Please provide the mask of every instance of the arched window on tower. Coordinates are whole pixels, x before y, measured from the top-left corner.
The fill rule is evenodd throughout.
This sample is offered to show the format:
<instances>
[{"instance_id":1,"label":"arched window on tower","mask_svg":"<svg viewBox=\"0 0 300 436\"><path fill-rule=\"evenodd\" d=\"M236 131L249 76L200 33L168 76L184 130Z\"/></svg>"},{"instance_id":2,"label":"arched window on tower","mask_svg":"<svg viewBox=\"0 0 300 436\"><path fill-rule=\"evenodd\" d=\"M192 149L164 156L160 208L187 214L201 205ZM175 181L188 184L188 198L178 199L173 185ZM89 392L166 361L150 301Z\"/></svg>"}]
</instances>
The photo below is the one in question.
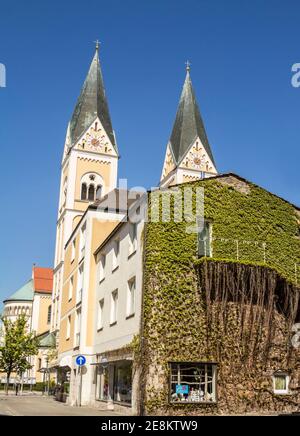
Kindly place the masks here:
<instances>
[{"instance_id":1,"label":"arched window on tower","mask_svg":"<svg viewBox=\"0 0 300 436\"><path fill-rule=\"evenodd\" d=\"M81 200L86 200L87 198L87 185L86 183L82 183L81 190Z\"/></svg>"},{"instance_id":2,"label":"arched window on tower","mask_svg":"<svg viewBox=\"0 0 300 436\"><path fill-rule=\"evenodd\" d=\"M103 180L101 176L99 174L95 173L87 173L82 177L81 182L81 200L84 201L88 200L89 201L94 203L95 199L100 199L102 194Z\"/></svg>"},{"instance_id":3,"label":"arched window on tower","mask_svg":"<svg viewBox=\"0 0 300 436\"><path fill-rule=\"evenodd\" d=\"M101 193L102 189L101 185L98 185L96 191L96 198L98 201L101 197Z\"/></svg>"},{"instance_id":4,"label":"arched window on tower","mask_svg":"<svg viewBox=\"0 0 300 436\"><path fill-rule=\"evenodd\" d=\"M93 184L92 183L89 187L88 194L88 200L90 201L94 201L95 199L95 188Z\"/></svg>"}]
</instances>

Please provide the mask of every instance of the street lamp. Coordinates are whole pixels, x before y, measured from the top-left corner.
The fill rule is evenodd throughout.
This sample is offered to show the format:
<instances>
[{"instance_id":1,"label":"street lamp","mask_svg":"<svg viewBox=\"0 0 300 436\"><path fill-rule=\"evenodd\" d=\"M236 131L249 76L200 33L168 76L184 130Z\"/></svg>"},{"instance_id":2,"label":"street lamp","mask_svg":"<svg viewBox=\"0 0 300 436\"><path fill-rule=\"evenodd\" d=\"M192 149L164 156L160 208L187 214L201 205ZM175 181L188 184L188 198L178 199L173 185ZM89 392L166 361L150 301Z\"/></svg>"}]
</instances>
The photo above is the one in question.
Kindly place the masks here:
<instances>
[{"instance_id":1,"label":"street lamp","mask_svg":"<svg viewBox=\"0 0 300 436\"><path fill-rule=\"evenodd\" d=\"M47 355L46 359L46 363L47 379L47 394L49 397L50 383L50 378L49 363L49 358Z\"/></svg>"}]
</instances>

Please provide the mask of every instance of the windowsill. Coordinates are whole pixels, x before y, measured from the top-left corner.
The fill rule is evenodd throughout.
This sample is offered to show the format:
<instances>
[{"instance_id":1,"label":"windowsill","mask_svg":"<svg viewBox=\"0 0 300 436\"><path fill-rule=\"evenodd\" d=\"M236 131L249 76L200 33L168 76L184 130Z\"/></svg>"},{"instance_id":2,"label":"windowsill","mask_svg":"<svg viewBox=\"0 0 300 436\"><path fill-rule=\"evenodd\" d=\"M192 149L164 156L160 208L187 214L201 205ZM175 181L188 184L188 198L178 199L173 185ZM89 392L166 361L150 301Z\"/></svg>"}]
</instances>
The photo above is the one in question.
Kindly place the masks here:
<instances>
[{"instance_id":1,"label":"windowsill","mask_svg":"<svg viewBox=\"0 0 300 436\"><path fill-rule=\"evenodd\" d=\"M113 273L119 269L119 265L115 266L112 270L112 274Z\"/></svg>"},{"instance_id":2,"label":"windowsill","mask_svg":"<svg viewBox=\"0 0 300 436\"><path fill-rule=\"evenodd\" d=\"M126 320L128 320L134 317L135 317L135 313L133 313L131 314L127 316L126 315Z\"/></svg>"},{"instance_id":3,"label":"windowsill","mask_svg":"<svg viewBox=\"0 0 300 436\"><path fill-rule=\"evenodd\" d=\"M117 323L117 321L116 321L112 323L110 323L110 327L112 327L116 325Z\"/></svg>"},{"instance_id":4,"label":"windowsill","mask_svg":"<svg viewBox=\"0 0 300 436\"><path fill-rule=\"evenodd\" d=\"M99 333L103 331L103 327L102 327L98 329L97 328L97 333Z\"/></svg>"},{"instance_id":5,"label":"windowsill","mask_svg":"<svg viewBox=\"0 0 300 436\"><path fill-rule=\"evenodd\" d=\"M133 252L128 255L128 260L136 254L137 251L136 248Z\"/></svg>"},{"instance_id":6,"label":"windowsill","mask_svg":"<svg viewBox=\"0 0 300 436\"><path fill-rule=\"evenodd\" d=\"M274 395L279 396L289 396L294 395L290 392L273 392Z\"/></svg>"}]
</instances>

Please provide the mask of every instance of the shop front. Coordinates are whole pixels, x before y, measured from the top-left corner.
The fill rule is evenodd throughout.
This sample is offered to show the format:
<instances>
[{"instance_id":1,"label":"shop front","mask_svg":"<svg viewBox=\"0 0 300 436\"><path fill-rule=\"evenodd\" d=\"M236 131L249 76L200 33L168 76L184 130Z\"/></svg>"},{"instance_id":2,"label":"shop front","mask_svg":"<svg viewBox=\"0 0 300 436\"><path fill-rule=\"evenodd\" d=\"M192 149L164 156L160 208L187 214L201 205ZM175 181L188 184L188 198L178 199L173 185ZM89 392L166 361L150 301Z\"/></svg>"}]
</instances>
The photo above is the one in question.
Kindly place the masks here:
<instances>
[{"instance_id":1,"label":"shop front","mask_svg":"<svg viewBox=\"0 0 300 436\"><path fill-rule=\"evenodd\" d=\"M132 402L132 373L133 367L132 360L123 360L111 362L107 362L103 360L97 364L97 392L96 396L97 400L105 402L109 404L114 404L114 403L126 406L131 406Z\"/></svg>"}]
</instances>

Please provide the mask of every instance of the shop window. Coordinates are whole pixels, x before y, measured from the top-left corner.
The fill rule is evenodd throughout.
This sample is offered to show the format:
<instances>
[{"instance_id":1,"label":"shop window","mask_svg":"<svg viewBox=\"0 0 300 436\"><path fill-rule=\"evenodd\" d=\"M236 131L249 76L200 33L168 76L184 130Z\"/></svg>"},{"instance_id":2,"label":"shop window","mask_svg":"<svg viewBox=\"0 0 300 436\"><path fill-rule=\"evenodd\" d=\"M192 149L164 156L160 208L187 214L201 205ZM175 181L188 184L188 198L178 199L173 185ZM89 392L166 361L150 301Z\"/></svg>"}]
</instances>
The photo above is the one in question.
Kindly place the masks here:
<instances>
[{"instance_id":1,"label":"shop window","mask_svg":"<svg viewBox=\"0 0 300 436\"><path fill-rule=\"evenodd\" d=\"M274 373L273 378L273 388L274 394L282 395L290 393L289 392L289 381L290 377L287 373L281 372L277 371L279 372Z\"/></svg>"},{"instance_id":2,"label":"shop window","mask_svg":"<svg viewBox=\"0 0 300 436\"><path fill-rule=\"evenodd\" d=\"M131 404L132 388L132 366L131 362L123 362L125 363L116 364L114 368L114 391L113 400L116 402Z\"/></svg>"},{"instance_id":3,"label":"shop window","mask_svg":"<svg viewBox=\"0 0 300 436\"><path fill-rule=\"evenodd\" d=\"M195 403L209 403L216 402L216 364L200 363L170 363L170 402Z\"/></svg>"},{"instance_id":4,"label":"shop window","mask_svg":"<svg viewBox=\"0 0 300 436\"><path fill-rule=\"evenodd\" d=\"M210 221L204 220L204 223L201 219L201 222L199 221L200 228L198 234L198 256L201 257L211 257L212 255L212 225Z\"/></svg>"},{"instance_id":5,"label":"shop window","mask_svg":"<svg viewBox=\"0 0 300 436\"><path fill-rule=\"evenodd\" d=\"M98 390L99 394L99 399L103 401L112 401L125 404L130 405L132 400L132 362L128 361L119 361L121 362L110 363L103 365L99 365L99 386Z\"/></svg>"},{"instance_id":6,"label":"shop window","mask_svg":"<svg viewBox=\"0 0 300 436\"><path fill-rule=\"evenodd\" d=\"M107 401L110 399L109 394L109 369L107 365L105 366L100 366L99 369L99 382L100 380L99 387L99 399L103 401Z\"/></svg>"}]
</instances>

